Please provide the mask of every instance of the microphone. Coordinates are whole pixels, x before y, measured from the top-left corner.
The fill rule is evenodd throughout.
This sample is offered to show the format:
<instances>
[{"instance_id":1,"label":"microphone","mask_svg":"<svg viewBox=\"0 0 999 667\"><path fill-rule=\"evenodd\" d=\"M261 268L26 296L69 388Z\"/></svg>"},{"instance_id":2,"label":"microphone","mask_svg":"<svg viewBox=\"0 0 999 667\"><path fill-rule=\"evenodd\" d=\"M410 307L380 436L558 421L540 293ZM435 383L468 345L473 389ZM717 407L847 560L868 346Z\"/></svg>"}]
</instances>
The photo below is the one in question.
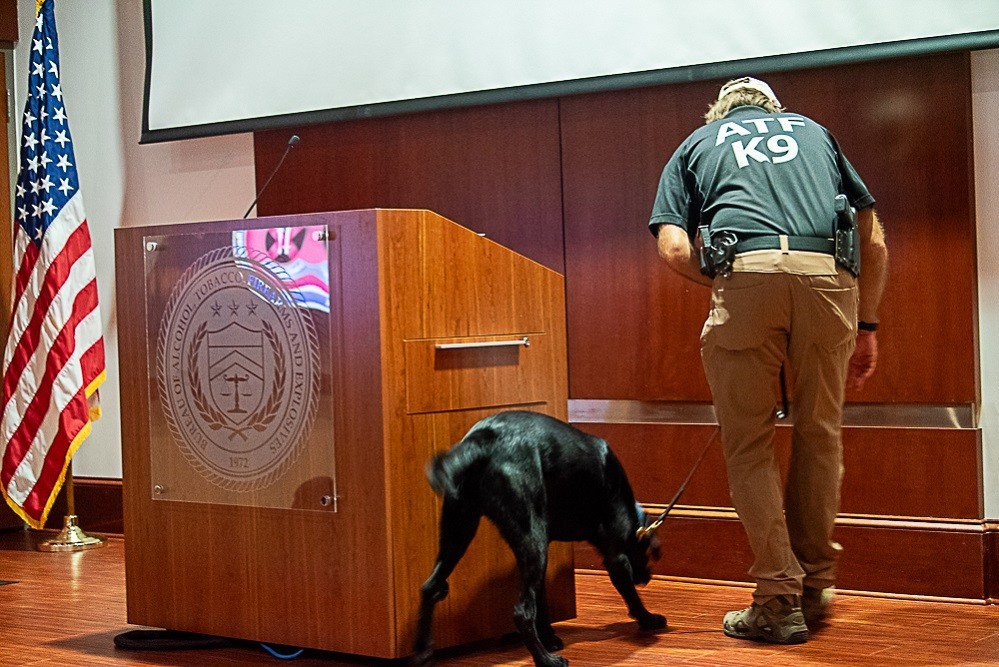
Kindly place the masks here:
<instances>
[{"instance_id":1,"label":"microphone","mask_svg":"<svg viewBox=\"0 0 999 667\"><path fill-rule=\"evenodd\" d=\"M254 207L282 165L291 150L300 140L299 136L293 134L289 139L284 152L282 156L266 181L259 191L242 218L246 219L250 212Z\"/></svg>"}]
</instances>

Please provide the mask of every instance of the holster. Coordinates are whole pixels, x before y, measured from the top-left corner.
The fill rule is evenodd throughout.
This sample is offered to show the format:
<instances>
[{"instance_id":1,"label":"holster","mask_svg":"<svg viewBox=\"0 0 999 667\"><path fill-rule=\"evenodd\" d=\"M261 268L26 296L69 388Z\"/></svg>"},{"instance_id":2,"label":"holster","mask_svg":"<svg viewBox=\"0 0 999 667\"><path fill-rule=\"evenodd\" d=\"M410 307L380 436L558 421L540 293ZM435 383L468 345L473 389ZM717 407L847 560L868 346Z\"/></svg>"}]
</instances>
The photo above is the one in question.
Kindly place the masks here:
<instances>
[{"instance_id":1,"label":"holster","mask_svg":"<svg viewBox=\"0 0 999 667\"><path fill-rule=\"evenodd\" d=\"M712 279L719 275L727 277L731 274L734 261L737 238L733 232L726 230L713 235L710 232L707 225L698 227L702 240L702 246L699 253L700 267L700 273Z\"/></svg>"},{"instance_id":2,"label":"holster","mask_svg":"<svg viewBox=\"0 0 999 667\"><path fill-rule=\"evenodd\" d=\"M835 245L835 259L836 263L846 269L855 277L859 277L861 268L860 237L856 219L855 209L850 205L845 195L840 194L835 197L835 208L837 219L834 241Z\"/></svg>"}]
</instances>

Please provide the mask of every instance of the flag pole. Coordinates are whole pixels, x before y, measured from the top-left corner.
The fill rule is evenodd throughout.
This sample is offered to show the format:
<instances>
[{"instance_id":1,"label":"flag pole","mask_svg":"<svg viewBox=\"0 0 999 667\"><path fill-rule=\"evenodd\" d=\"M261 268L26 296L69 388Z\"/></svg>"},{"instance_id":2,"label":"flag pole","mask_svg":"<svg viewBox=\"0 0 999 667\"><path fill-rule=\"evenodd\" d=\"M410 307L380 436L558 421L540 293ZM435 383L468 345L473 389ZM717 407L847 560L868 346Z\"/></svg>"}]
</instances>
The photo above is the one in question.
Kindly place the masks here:
<instances>
[{"instance_id":1,"label":"flag pole","mask_svg":"<svg viewBox=\"0 0 999 667\"><path fill-rule=\"evenodd\" d=\"M67 511L63 528L54 538L37 544L37 550L47 552L75 552L104 546L106 540L102 537L85 533L78 525L78 518L75 513L75 503L71 460L67 467L64 487L66 493Z\"/></svg>"}]
</instances>

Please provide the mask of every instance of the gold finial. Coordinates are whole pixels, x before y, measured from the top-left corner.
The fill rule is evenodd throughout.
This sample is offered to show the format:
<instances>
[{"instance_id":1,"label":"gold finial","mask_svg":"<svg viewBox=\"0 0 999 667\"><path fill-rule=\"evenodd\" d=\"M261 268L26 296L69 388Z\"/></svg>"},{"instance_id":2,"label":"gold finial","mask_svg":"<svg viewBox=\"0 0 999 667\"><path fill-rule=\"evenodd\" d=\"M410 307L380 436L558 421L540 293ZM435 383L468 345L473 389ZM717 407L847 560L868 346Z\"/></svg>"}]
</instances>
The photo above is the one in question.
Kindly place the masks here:
<instances>
[{"instance_id":1,"label":"gold finial","mask_svg":"<svg viewBox=\"0 0 999 667\"><path fill-rule=\"evenodd\" d=\"M36 0L36 16L37 16L46 0Z\"/></svg>"}]
</instances>

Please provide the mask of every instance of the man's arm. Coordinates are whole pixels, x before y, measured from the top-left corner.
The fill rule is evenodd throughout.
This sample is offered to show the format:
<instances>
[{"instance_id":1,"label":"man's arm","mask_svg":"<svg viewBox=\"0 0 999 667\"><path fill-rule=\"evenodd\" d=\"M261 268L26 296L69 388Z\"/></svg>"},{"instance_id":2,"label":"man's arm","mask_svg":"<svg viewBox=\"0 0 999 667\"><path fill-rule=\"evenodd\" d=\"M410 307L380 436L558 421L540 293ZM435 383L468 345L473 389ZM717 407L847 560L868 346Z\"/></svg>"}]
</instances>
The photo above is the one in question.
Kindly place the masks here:
<instances>
[{"instance_id":1,"label":"man's arm","mask_svg":"<svg viewBox=\"0 0 999 667\"><path fill-rule=\"evenodd\" d=\"M858 279L859 297L858 319L863 322L878 323L878 310L886 283L888 259L888 255L883 228L872 206L857 212L857 220L860 236L861 262L861 274Z\"/></svg>"},{"instance_id":2,"label":"man's arm","mask_svg":"<svg viewBox=\"0 0 999 667\"><path fill-rule=\"evenodd\" d=\"M884 290L887 276L888 254L884 236L884 231L872 207L867 207L857 212L857 221L860 237L861 261L861 274L858 280L859 299L858 318L860 322L876 324L878 320L878 310ZM856 348L850 361L847 382L848 389L860 389L876 368L878 356L876 332L862 329L858 331Z\"/></svg>"},{"instance_id":3,"label":"man's arm","mask_svg":"<svg viewBox=\"0 0 999 667\"><path fill-rule=\"evenodd\" d=\"M708 286L712 285L712 280L706 276L700 273L700 265L697 251L689 241L686 230L674 224L660 224L656 235L659 255L664 259L670 268L689 280Z\"/></svg>"}]
</instances>

